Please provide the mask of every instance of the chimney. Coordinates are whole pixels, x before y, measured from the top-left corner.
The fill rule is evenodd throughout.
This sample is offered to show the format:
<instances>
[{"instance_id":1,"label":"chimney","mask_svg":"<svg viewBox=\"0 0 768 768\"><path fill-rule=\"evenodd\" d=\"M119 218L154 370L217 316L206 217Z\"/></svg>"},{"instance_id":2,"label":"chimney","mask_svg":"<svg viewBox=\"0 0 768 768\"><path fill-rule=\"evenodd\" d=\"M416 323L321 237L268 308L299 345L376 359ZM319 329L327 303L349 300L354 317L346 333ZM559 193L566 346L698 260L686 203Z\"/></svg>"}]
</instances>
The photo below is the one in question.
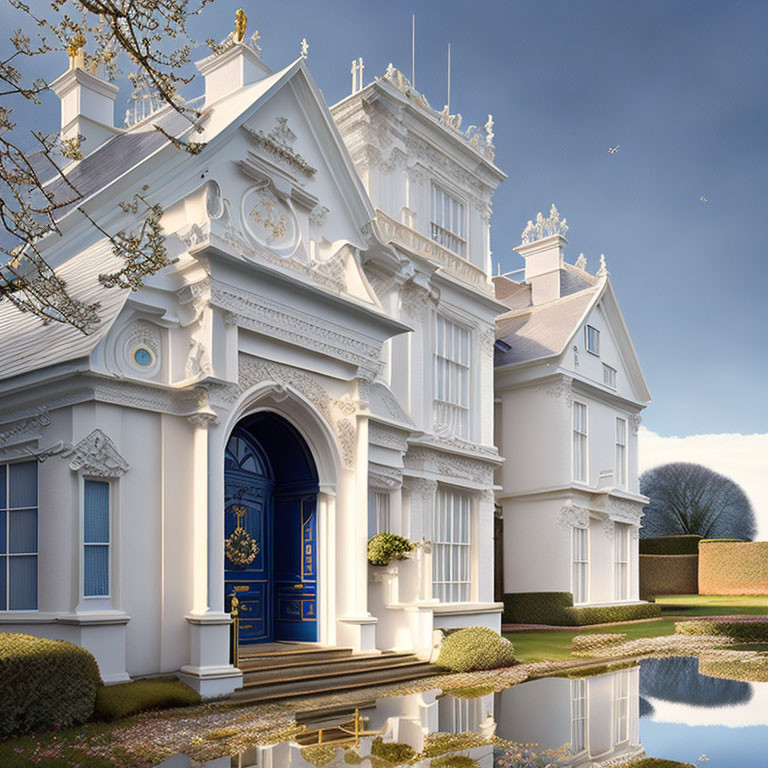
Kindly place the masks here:
<instances>
[{"instance_id":1,"label":"chimney","mask_svg":"<svg viewBox=\"0 0 768 768\"><path fill-rule=\"evenodd\" d=\"M539 211L535 222L530 221L522 234L522 244L514 249L525 259L525 282L531 286L531 300L534 306L560 298L560 272L563 261L563 251L568 242L564 236L568 228L565 217L561 220L554 203L546 220Z\"/></svg>"},{"instance_id":2,"label":"chimney","mask_svg":"<svg viewBox=\"0 0 768 768\"><path fill-rule=\"evenodd\" d=\"M247 18L242 8L236 13L235 30L221 43L220 50L195 64L205 79L205 107L241 88L259 81L272 73L271 69L260 59L261 47L257 44L260 38L258 30L252 37L250 42L246 41L245 34Z\"/></svg>"},{"instance_id":3,"label":"chimney","mask_svg":"<svg viewBox=\"0 0 768 768\"><path fill-rule=\"evenodd\" d=\"M82 68L83 62L82 45L74 47L70 46L70 68L49 86L61 100L61 134L63 139L74 139L81 134L84 138L81 148L83 156L91 153L119 131L114 125L114 103L119 89L115 85L96 75L89 73Z\"/></svg>"}]
</instances>

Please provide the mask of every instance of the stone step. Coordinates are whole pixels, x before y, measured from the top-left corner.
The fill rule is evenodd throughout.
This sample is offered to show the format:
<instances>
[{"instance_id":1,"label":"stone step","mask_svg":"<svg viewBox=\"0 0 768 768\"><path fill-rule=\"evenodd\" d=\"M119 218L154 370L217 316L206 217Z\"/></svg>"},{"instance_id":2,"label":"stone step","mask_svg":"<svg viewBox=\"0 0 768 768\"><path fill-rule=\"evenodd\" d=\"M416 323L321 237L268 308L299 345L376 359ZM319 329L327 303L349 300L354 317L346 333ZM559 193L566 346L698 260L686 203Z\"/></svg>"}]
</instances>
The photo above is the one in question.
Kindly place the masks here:
<instances>
[{"instance_id":1,"label":"stone step","mask_svg":"<svg viewBox=\"0 0 768 768\"><path fill-rule=\"evenodd\" d=\"M416 661L406 663L394 664L368 671L355 670L347 672L319 674L310 678L286 679L264 684L247 685L234 692L228 699L233 703L251 703L300 696L362 688L395 682L407 681L439 674L438 668L425 662Z\"/></svg>"},{"instance_id":2,"label":"stone step","mask_svg":"<svg viewBox=\"0 0 768 768\"><path fill-rule=\"evenodd\" d=\"M284 649L277 649L271 644L268 650L258 650L260 646L241 646L239 652L239 668L247 669L275 666L281 666L294 663L304 663L312 661L328 661L346 658L353 654L353 649L345 647L328 647L308 645L304 647L296 645L286 645Z\"/></svg>"},{"instance_id":3,"label":"stone step","mask_svg":"<svg viewBox=\"0 0 768 768\"><path fill-rule=\"evenodd\" d=\"M244 685L262 684L279 679L307 678L336 673L359 671L366 671L399 663L405 663L418 661L416 654L398 653L388 654L370 654L350 655L339 659L323 660L315 660L308 662L293 662L264 666L256 666L244 665L241 661L240 668L244 674Z\"/></svg>"}]
</instances>

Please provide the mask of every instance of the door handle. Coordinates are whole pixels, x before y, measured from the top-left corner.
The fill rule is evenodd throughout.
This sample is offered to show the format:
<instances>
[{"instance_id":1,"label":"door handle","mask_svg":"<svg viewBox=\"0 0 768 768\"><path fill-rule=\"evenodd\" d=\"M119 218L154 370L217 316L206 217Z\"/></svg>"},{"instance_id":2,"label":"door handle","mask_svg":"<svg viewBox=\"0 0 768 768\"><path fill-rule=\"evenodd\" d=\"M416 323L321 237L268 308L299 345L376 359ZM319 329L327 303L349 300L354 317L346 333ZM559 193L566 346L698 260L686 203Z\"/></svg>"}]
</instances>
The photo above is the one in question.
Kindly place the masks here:
<instances>
[{"instance_id":1,"label":"door handle","mask_svg":"<svg viewBox=\"0 0 768 768\"><path fill-rule=\"evenodd\" d=\"M302 589L304 588L304 584L298 583L300 584L294 584L293 587L295 589Z\"/></svg>"}]
</instances>

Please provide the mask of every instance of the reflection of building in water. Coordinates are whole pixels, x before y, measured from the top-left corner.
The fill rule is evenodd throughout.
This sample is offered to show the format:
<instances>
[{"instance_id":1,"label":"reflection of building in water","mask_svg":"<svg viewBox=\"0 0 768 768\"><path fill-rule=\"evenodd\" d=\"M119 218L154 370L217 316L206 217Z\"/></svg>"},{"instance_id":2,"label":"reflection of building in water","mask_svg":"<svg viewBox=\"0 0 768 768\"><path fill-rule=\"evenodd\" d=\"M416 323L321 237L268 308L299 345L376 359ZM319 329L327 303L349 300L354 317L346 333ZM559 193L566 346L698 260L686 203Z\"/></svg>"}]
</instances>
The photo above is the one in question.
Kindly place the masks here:
<instances>
[{"instance_id":1,"label":"reflection of building in water","mask_svg":"<svg viewBox=\"0 0 768 768\"><path fill-rule=\"evenodd\" d=\"M352 734L346 741L338 741L336 756L324 765L333 766L345 766L344 750L352 748L362 757L370 756L373 741L378 735L387 743L407 744L418 754L424 750L426 738L431 734L475 734L491 738L495 729L495 721L493 716L494 694L470 698L444 696L437 690L377 700L373 706L361 708L359 713L364 726L363 734L357 741ZM310 768L314 764L307 760L306 746L297 742L303 739L300 735L297 740L269 746L256 746L239 755L232 763L237 768ZM333 744L327 739L339 739L338 725L347 726L350 718L348 714L308 723L308 731L323 731L319 742ZM494 761L492 745L459 748L455 753L467 756L476 762L479 768L493 768ZM418 768L428 768L432 758L412 764ZM317 738L313 738L312 743L317 744Z\"/></svg>"},{"instance_id":2,"label":"reflection of building in water","mask_svg":"<svg viewBox=\"0 0 768 768\"><path fill-rule=\"evenodd\" d=\"M567 764L575 767L591 765L592 761L603 761L644 754L639 742L639 667L631 668L587 678L572 679L560 678L547 678L512 687L495 695L495 714L498 725L496 734L504 740L520 742L536 742L543 749L555 749L570 743L571 761Z\"/></svg>"}]
</instances>

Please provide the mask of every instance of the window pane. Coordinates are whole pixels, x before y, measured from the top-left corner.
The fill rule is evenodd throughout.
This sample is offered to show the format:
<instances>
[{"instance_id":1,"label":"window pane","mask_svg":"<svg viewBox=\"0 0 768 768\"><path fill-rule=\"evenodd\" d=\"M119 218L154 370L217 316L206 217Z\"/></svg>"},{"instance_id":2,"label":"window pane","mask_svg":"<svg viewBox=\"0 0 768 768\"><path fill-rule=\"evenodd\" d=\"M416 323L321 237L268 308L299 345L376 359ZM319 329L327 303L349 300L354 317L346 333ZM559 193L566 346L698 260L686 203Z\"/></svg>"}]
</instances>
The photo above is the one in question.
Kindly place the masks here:
<instances>
[{"instance_id":1,"label":"window pane","mask_svg":"<svg viewBox=\"0 0 768 768\"><path fill-rule=\"evenodd\" d=\"M6 508L7 496L7 474L6 465L0 465L0 509Z\"/></svg>"},{"instance_id":2,"label":"window pane","mask_svg":"<svg viewBox=\"0 0 768 768\"><path fill-rule=\"evenodd\" d=\"M0 554L5 554L7 550L6 546L7 526L7 513L4 511L0 511Z\"/></svg>"},{"instance_id":3,"label":"window pane","mask_svg":"<svg viewBox=\"0 0 768 768\"><path fill-rule=\"evenodd\" d=\"M25 556L9 557L10 599L9 610L37 610L37 556Z\"/></svg>"},{"instance_id":4,"label":"window pane","mask_svg":"<svg viewBox=\"0 0 768 768\"><path fill-rule=\"evenodd\" d=\"M37 461L9 465L10 477L10 491L9 495L10 507L37 507Z\"/></svg>"},{"instance_id":5,"label":"window pane","mask_svg":"<svg viewBox=\"0 0 768 768\"><path fill-rule=\"evenodd\" d=\"M33 554L37 552L37 512L34 508L26 510L13 510L8 513L10 518L9 533L9 553Z\"/></svg>"},{"instance_id":6,"label":"window pane","mask_svg":"<svg viewBox=\"0 0 768 768\"><path fill-rule=\"evenodd\" d=\"M86 480L84 484L84 542L106 543L110 542L109 521L109 483L103 482Z\"/></svg>"},{"instance_id":7,"label":"window pane","mask_svg":"<svg viewBox=\"0 0 768 768\"><path fill-rule=\"evenodd\" d=\"M84 595L89 596L105 596L109 594L108 570L109 566L109 547L104 545L87 545L85 549L84 568Z\"/></svg>"},{"instance_id":8,"label":"window pane","mask_svg":"<svg viewBox=\"0 0 768 768\"><path fill-rule=\"evenodd\" d=\"M7 610L7 563L8 557L0 557L0 611Z\"/></svg>"}]
</instances>

